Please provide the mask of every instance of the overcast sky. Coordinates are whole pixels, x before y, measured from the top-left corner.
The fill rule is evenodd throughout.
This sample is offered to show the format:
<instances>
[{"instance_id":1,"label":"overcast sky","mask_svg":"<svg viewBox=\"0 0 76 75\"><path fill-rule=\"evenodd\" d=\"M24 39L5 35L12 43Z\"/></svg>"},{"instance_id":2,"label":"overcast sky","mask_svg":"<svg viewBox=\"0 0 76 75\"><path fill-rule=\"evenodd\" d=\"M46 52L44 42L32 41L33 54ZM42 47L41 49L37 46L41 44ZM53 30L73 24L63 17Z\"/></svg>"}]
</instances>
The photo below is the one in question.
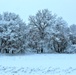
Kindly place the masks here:
<instances>
[{"instance_id":1,"label":"overcast sky","mask_svg":"<svg viewBox=\"0 0 76 75\"><path fill-rule=\"evenodd\" d=\"M59 16L63 17L64 21L65 19L69 25L74 24L76 24L76 0L0 0L0 13L7 12L5 11L11 12L15 12L13 13L19 14L22 19L27 22L29 15L34 15L38 10L45 9L49 9L49 10L53 12L51 13L55 13Z\"/></svg>"}]
</instances>

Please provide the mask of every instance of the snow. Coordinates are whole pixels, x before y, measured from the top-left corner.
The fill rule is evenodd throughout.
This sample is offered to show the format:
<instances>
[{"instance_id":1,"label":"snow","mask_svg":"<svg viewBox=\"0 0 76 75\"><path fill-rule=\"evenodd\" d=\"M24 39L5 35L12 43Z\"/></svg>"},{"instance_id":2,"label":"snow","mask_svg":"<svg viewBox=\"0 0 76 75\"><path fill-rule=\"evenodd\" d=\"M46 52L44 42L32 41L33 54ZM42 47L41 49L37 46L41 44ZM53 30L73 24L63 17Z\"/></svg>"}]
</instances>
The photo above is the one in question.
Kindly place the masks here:
<instances>
[{"instance_id":1,"label":"snow","mask_svg":"<svg viewBox=\"0 0 76 75\"><path fill-rule=\"evenodd\" d=\"M76 73L76 63L75 58L76 60L76 54L27 54L29 55L25 54L27 55L14 56L8 55L9 56L5 55L7 56L3 55L0 55L0 75L75 75Z\"/></svg>"}]
</instances>

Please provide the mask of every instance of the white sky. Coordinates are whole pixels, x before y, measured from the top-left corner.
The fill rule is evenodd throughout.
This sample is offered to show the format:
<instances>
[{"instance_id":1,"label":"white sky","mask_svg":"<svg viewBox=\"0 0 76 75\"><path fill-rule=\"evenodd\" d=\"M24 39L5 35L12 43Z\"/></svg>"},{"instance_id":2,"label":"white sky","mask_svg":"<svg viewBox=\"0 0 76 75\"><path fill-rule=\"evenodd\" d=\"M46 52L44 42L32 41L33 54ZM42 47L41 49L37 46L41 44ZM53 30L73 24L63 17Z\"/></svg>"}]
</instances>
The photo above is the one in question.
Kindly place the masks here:
<instances>
[{"instance_id":1,"label":"white sky","mask_svg":"<svg viewBox=\"0 0 76 75\"><path fill-rule=\"evenodd\" d=\"M19 14L22 19L27 22L29 15L33 15L37 13L38 10L43 9L49 9L49 10L53 12L51 13L55 13L59 16L63 17L63 19L67 21L69 25L74 24L76 24L76 0L0 0L0 13L7 12L5 11L11 12L15 12L13 13Z\"/></svg>"}]
</instances>

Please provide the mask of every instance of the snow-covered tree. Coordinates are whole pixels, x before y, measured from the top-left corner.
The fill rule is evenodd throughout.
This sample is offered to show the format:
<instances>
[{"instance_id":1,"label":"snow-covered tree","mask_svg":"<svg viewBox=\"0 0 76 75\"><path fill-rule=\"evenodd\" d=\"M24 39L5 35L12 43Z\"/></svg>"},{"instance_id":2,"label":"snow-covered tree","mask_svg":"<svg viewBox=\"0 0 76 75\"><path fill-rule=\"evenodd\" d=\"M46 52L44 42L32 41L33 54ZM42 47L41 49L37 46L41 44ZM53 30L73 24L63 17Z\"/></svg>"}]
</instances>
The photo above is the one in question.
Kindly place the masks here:
<instances>
[{"instance_id":1,"label":"snow-covered tree","mask_svg":"<svg viewBox=\"0 0 76 75\"><path fill-rule=\"evenodd\" d=\"M51 37L52 39L51 38L52 42L53 48L56 52L60 53L65 51L63 50L67 49L66 48L68 44L68 31L67 33L68 27L67 28L68 24L61 18L57 18L55 22L54 27L53 37Z\"/></svg>"},{"instance_id":2,"label":"snow-covered tree","mask_svg":"<svg viewBox=\"0 0 76 75\"><path fill-rule=\"evenodd\" d=\"M69 38L72 44L76 44L76 25L74 24L69 27L70 31Z\"/></svg>"},{"instance_id":3,"label":"snow-covered tree","mask_svg":"<svg viewBox=\"0 0 76 75\"><path fill-rule=\"evenodd\" d=\"M14 53L23 52L24 48L23 50L24 46L24 42L25 28L25 23L21 20L19 16L14 13L10 13L6 12L2 15L2 19L0 21L0 37L1 41L0 45L0 49L2 53L6 52L7 53Z\"/></svg>"},{"instance_id":4,"label":"snow-covered tree","mask_svg":"<svg viewBox=\"0 0 76 75\"><path fill-rule=\"evenodd\" d=\"M3 53L20 53L25 51L26 52L34 52L38 53L49 52L56 52L60 53L65 52L69 52L67 51L69 47L69 46L74 45L76 44L76 33L75 28L76 30L76 25L74 24L69 27L68 26L67 22L61 17L57 17L57 15L51 13L48 9L43 9L45 10L39 10L36 15L32 16L29 16L29 23L26 25L20 17L14 13L11 13L5 12L2 14L0 14L0 52Z\"/></svg>"},{"instance_id":5,"label":"snow-covered tree","mask_svg":"<svg viewBox=\"0 0 76 75\"><path fill-rule=\"evenodd\" d=\"M39 32L41 39L44 39L45 35L45 30L48 26L52 26L55 19L55 15L52 15L50 11L46 9L45 9L41 11L38 11L36 15L37 16L30 16L29 19L30 23L28 24L33 25L33 27L37 28Z\"/></svg>"},{"instance_id":6,"label":"snow-covered tree","mask_svg":"<svg viewBox=\"0 0 76 75\"><path fill-rule=\"evenodd\" d=\"M43 54L44 48L45 46L44 46L44 43L45 45L47 44L45 43L45 38L47 34L47 27L51 27L53 25L54 22L56 17L55 15L51 14L51 12L48 10L47 9L44 9L45 10L39 11L37 13L35 16L31 16L29 17L29 25L32 27L33 30L36 30L34 32L36 32L36 33L33 33L33 36L37 39L35 41L31 39L33 43L34 42L37 41L36 43L37 43L39 49L40 48L40 52L42 52ZM38 34L38 35L37 35ZM34 35L35 35L35 36ZM39 37L39 38L38 38ZM33 38L34 39L34 38ZM38 40L38 41L37 40ZM35 44L36 45L36 44ZM40 46L40 47L39 46Z\"/></svg>"}]
</instances>

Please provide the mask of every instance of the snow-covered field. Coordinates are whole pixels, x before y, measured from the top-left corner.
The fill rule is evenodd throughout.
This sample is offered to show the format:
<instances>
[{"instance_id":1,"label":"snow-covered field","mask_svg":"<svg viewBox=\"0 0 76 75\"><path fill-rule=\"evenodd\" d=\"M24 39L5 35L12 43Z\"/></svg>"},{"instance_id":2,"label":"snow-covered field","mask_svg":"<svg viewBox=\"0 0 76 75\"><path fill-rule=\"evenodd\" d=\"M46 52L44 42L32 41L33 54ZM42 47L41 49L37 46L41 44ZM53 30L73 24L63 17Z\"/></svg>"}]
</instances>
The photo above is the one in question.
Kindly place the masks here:
<instances>
[{"instance_id":1,"label":"snow-covered field","mask_svg":"<svg viewBox=\"0 0 76 75\"><path fill-rule=\"evenodd\" d=\"M6 56L0 55L0 75L75 75L76 73L76 54L33 54L29 55L17 56Z\"/></svg>"}]
</instances>

